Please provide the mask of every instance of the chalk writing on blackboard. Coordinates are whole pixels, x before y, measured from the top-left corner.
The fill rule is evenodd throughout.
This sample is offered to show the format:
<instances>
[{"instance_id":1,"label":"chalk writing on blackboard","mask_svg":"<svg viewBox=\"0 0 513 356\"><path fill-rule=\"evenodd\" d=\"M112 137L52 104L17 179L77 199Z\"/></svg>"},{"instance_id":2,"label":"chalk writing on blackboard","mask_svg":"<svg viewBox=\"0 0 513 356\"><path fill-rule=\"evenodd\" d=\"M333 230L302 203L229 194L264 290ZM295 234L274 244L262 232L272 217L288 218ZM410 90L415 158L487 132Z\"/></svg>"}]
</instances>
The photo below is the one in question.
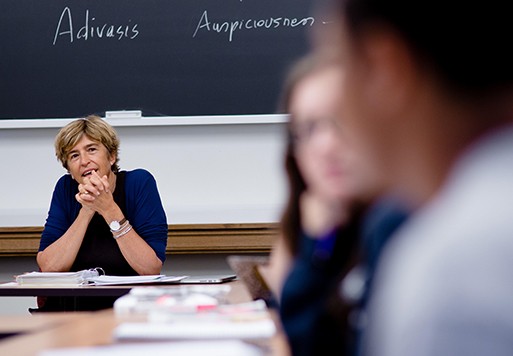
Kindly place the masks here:
<instances>
[{"instance_id":1,"label":"chalk writing on blackboard","mask_svg":"<svg viewBox=\"0 0 513 356\"><path fill-rule=\"evenodd\" d=\"M90 15L89 9L85 11L84 23L82 27L75 31L76 27L73 21L72 12L69 7L65 7L62 12L56 27L53 43L54 46L60 39L73 43L76 40L81 40L109 38L115 38L119 40L126 38L130 40L134 39L139 35L138 24L132 23L132 19L128 19L126 24L122 24L96 23L96 18Z\"/></svg>"},{"instance_id":2,"label":"chalk writing on blackboard","mask_svg":"<svg viewBox=\"0 0 513 356\"><path fill-rule=\"evenodd\" d=\"M208 12L206 9L200 18L200 19L192 36L194 39L200 31L223 33L227 34L227 38L229 42L233 41L235 32L240 31L248 31L260 29L268 29L266 30L276 29L282 27L304 27L313 26L315 19L310 16L301 18L277 17L271 17L255 19L251 18L247 19L239 19L231 21L216 22L209 19Z\"/></svg>"},{"instance_id":3,"label":"chalk writing on blackboard","mask_svg":"<svg viewBox=\"0 0 513 356\"><path fill-rule=\"evenodd\" d=\"M263 115L275 113L284 74L288 66L311 47L309 30L324 28L325 22L330 20L314 9L321 0L113 0L106 1L90 0L73 1L65 0L38 1L30 0L0 0L0 69L0 92L2 96L0 108L0 119L77 118L93 112L103 115L108 110L141 110L143 116L174 116Z\"/></svg>"}]
</instances>

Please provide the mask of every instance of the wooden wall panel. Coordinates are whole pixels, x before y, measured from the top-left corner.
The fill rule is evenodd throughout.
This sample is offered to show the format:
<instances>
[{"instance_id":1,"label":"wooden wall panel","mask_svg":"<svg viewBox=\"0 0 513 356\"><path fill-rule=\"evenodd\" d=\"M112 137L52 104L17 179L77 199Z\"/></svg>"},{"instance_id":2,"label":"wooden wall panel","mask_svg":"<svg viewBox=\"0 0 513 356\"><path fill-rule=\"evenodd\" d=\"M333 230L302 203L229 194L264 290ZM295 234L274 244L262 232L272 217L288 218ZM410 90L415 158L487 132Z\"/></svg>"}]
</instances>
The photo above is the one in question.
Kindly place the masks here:
<instances>
[{"instance_id":1,"label":"wooden wall panel","mask_svg":"<svg viewBox=\"0 0 513 356\"><path fill-rule=\"evenodd\" d=\"M169 225L168 234L167 254L238 253L269 253L278 232L277 224L263 224L189 224ZM2 227L0 231L0 256L35 256L38 248L42 227Z\"/></svg>"}]
</instances>

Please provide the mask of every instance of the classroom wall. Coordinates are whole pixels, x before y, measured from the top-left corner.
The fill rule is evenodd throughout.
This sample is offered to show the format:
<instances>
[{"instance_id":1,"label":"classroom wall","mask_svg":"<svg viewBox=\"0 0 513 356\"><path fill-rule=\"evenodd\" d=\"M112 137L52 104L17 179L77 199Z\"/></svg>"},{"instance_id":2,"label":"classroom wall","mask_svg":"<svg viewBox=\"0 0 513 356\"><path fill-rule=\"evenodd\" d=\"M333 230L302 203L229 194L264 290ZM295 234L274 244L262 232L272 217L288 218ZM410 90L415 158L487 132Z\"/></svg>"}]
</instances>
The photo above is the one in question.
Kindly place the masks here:
<instances>
[{"instance_id":1,"label":"classroom wall","mask_svg":"<svg viewBox=\"0 0 513 356\"><path fill-rule=\"evenodd\" d=\"M116 126L121 141L120 164L122 169L146 168L156 177L169 224L277 222L286 194L286 187L282 160L284 145L284 122L267 123L257 123L144 126ZM0 128L0 226L43 226L55 182L65 171L56 160L53 149L53 141L59 127L34 127L8 128ZM220 273L227 273L231 271L226 262L226 255L169 255L161 273L170 275ZM34 257L0 257L0 282L10 281L16 274L37 269ZM35 297L2 297L0 305L0 315L28 314L27 308L35 306Z\"/></svg>"},{"instance_id":2,"label":"classroom wall","mask_svg":"<svg viewBox=\"0 0 513 356\"><path fill-rule=\"evenodd\" d=\"M276 222L284 202L286 189L283 166L284 123L274 123L175 125L151 126L116 126L121 141L120 152L120 165L122 169L146 168L155 176L167 216L169 224L192 223L231 223ZM0 226L40 226L44 224L54 185L58 178L66 172L55 158L53 144L58 127L0 128Z\"/></svg>"}]
</instances>

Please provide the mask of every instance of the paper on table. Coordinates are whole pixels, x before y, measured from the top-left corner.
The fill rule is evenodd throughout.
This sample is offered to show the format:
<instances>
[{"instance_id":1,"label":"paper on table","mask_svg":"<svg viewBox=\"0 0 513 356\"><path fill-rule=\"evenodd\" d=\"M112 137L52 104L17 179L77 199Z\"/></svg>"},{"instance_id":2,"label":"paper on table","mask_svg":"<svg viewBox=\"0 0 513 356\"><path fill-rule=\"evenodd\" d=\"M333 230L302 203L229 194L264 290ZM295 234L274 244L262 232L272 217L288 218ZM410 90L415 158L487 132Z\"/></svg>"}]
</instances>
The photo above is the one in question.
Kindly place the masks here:
<instances>
[{"instance_id":1,"label":"paper on table","mask_svg":"<svg viewBox=\"0 0 513 356\"><path fill-rule=\"evenodd\" d=\"M89 279L98 277L103 271L97 267L93 269L83 270L75 272L29 272L16 276L16 282L20 285L53 285L76 286L87 284Z\"/></svg>"},{"instance_id":2,"label":"paper on table","mask_svg":"<svg viewBox=\"0 0 513 356\"><path fill-rule=\"evenodd\" d=\"M176 283L187 277L185 276L177 276L155 275L131 276L121 276L103 275L95 278L90 279L93 285L128 285L150 283Z\"/></svg>"},{"instance_id":3,"label":"paper on table","mask_svg":"<svg viewBox=\"0 0 513 356\"><path fill-rule=\"evenodd\" d=\"M221 302L225 301L227 295L231 289L231 285L180 285L175 288L165 288L156 284L148 285L142 287L134 286L127 294L120 297L115 301L113 306L115 314L120 316L135 315L146 315L151 322L150 315L159 315L159 321L169 321L178 308L182 313L188 311L193 313L197 309L205 309L205 297L209 302L209 307L215 306ZM198 296L203 296L199 300Z\"/></svg>"},{"instance_id":4,"label":"paper on table","mask_svg":"<svg viewBox=\"0 0 513 356\"><path fill-rule=\"evenodd\" d=\"M135 356L149 354L153 356L166 356L170 355L177 356L202 356L206 355L213 356L260 356L264 355L263 350L238 340L221 340L219 341L193 341L146 343L117 344L102 346L53 349L42 351L38 356L110 356L114 355Z\"/></svg>"},{"instance_id":5,"label":"paper on table","mask_svg":"<svg viewBox=\"0 0 513 356\"><path fill-rule=\"evenodd\" d=\"M118 340L145 340L149 341L166 340L203 339L263 339L272 337L276 331L274 323L271 319L265 319L249 321L206 320L199 320L195 320L182 321L178 323L121 323L114 331L114 338Z\"/></svg>"},{"instance_id":6,"label":"paper on table","mask_svg":"<svg viewBox=\"0 0 513 356\"><path fill-rule=\"evenodd\" d=\"M26 286L31 285L37 286L41 285L64 286L78 286L86 284L93 285L131 285L136 284L159 283L163 284L168 283L177 283L188 276L168 276L160 274L159 275L127 276L122 276L104 275L100 268L92 269L75 272L32 272L26 273L16 276L16 280L17 284Z\"/></svg>"},{"instance_id":7,"label":"paper on table","mask_svg":"<svg viewBox=\"0 0 513 356\"><path fill-rule=\"evenodd\" d=\"M0 288L3 287L11 287L18 286L18 283L16 282L5 282L7 283L2 283L0 284Z\"/></svg>"}]
</instances>

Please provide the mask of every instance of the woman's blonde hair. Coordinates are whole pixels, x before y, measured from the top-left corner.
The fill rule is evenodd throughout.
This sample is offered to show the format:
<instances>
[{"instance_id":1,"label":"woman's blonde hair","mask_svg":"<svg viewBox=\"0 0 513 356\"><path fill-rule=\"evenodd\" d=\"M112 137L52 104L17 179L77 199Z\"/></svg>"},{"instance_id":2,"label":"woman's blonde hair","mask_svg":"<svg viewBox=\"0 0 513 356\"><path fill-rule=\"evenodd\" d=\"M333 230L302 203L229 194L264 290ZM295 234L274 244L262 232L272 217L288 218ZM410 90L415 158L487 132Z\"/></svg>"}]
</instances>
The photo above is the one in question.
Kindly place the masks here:
<instances>
[{"instance_id":1,"label":"woman's blonde hair","mask_svg":"<svg viewBox=\"0 0 513 356\"><path fill-rule=\"evenodd\" d=\"M116 132L112 126L98 116L94 115L91 115L74 121L68 124L60 130L55 139L55 151L57 158L62 164L65 169L68 169L67 161L69 152L73 149L83 136L84 134L90 139L104 145L111 156L117 157L110 169L114 172L118 172L119 168L118 164L119 160L119 140Z\"/></svg>"}]
</instances>

